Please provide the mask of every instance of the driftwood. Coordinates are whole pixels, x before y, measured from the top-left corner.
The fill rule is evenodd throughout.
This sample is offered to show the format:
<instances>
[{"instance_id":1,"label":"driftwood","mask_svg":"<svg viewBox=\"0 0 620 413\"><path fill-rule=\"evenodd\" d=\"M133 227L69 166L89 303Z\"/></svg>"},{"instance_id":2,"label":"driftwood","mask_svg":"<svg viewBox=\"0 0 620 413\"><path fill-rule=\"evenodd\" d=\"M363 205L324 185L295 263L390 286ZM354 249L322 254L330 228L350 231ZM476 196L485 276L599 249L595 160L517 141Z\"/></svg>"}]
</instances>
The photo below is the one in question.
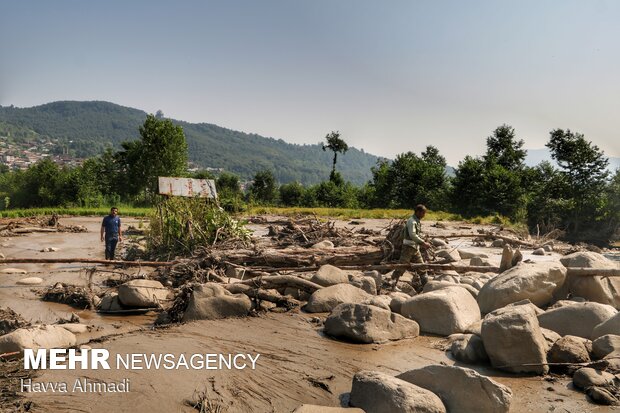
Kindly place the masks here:
<instances>
[{"instance_id":1,"label":"driftwood","mask_svg":"<svg viewBox=\"0 0 620 413\"><path fill-rule=\"evenodd\" d=\"M133 266L154 267L159 267L172 265L176 262L144 261L133 261L113 260L78 258L9 258L5 259L0 259L0 264L25 263L39 263L43 264L66 263L106 264L111 265Z\"/></svg>"},{"instance_id":2,"label":"driftwood","mask_svg":"<svg viewBox=\"0 0 620 413\"><path fill-rule=\"evenodd\" d=\"M539 244L521 240L515 238L492 233L488 233L484 233L470 234L460 234L456 233L445 235L440 236L437 238L476 238L497 239L501 239L508 243L523 246L530 248L535 249L541 246ZM548 242L550 240L546 240L542 243Z\"/></svg>"},{"instance_id":3,"label":"driftwood","mask_svg":"<svg viewBox=\"0 0 620 413\"><path fill-rule=\"evenodd\" d=\"M499 272L499 268L492 266L458 266L450 264L438 264L430 263L418 264L394 263L392 264L362 265L350 265L338 266L341 270L364 271L388 271L401 268L413 270L425 270L429 269L442 271L452 270L460 273L469 272ZM307 267L294 267L266 268L264 267L248 269L248 271L258 271L268 273L289 271L300 272L307 272L316 271L321 267L317 266L311 266Z\"/></svg>"},{"instance_id":4,"label":"driftwood","mask_svg":"<svg viewBox=\"0 0 620 413\"><path fill-rule=\"evenodd\" d=\"M288 287L299 289L311 294L315 291L324 287L317 284L299 277L288 275L274 275L272 276L267 276L259 277L237 283L230 285L245 285L256 288L271 289L275 288Z\"/></svg>"}]
</instances>

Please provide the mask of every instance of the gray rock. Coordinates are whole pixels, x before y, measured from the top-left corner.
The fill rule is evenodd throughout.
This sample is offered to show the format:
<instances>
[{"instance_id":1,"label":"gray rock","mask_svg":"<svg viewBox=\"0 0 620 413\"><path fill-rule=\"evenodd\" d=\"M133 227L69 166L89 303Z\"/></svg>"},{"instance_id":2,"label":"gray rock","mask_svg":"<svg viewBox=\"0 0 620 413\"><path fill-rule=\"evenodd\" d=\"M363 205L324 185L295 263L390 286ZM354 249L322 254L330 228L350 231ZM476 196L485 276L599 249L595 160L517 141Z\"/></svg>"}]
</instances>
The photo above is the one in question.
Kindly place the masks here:
<instances>
[{"instance_id":1,"label":"gray rock","mask_svg":"<svg viewBox=\"0 0 620 413\"><path fill-rule=\"evenodd\" d=\"M362 276L356 275L349 275L349 283L361 289L370 294L375 295L377 291L375 280L371 277Z\"/></svg>"},{"instance_id":2,"label":"gray rock","mask_svg":"<svg viewBox=\"0 0 620 413\"><path fill-rule=\"evenodd\" d=\"M444 247L448 245L448 244L445 240L438 238L432 238L430 241L431 244L436 247Z\"/></svg>"},{"instance_id":3,"label":"gray rock","mask_svg":"<svg viewBox=\"0 0 620 413\"><path fill-rule=\"evenodd\" d=\"M74 347L77 343L76 337L73 333L58 325L39 325L35 326L20 328L4 335L0 336L0 353L21 352L25 349L31 349L36 350L40 349L63 348Z\"/></svg>"},{"instance_id":4,"label":"gray rock","mask_svg":"<svg viewBox=\"0 0 620 413\"><path fill-rule=\"evenodd\" d=\"M492 266L492 263L487 259L480 257L472 257L470 260L470 265L473 266Z\"/></svg>"},{"instance_id":5,"label":"gray rock","mask_svg":"<svg viewBox=\"0 0 620 413\"><path fill-rule=\"evenodd\" d=\"M118 293L118 297L122 305L126 307L145 308L157 307L160 303L160 301L167 299L169 292L159 281L143 279L134 279L119 286Z\"/></svg>"},{"instance_id":6,"label":"gray rock","mask_svg":"<svg viewBox=\"0 0 620 413\"><path fill-rule=\"evenodd\" d=\"M521 372L528 373L547 374L548 366L539 364L546 364L546 355L547 345L540 328L535 312L528 306L517 306L502 308L489 313L483 320L481 334L486 351L493 366L507 371L519 373Z\"/></svg>"},{"instance_id":7,"label":"gray rock","mask_svg":"<svg viewBox=\"0 0 620 413\"><path fill-rule=\"evenodd\" d=\"M476 301L467 290L459 286L460 287L449 287L419 295L411 298L402 305L401 312L406 317L415 320L420 326L421 331L447 336L456 333L463 332L465 328L474 322L480 320L480 311Z\"/></svg>"},{"instance_id":8,"label":"gray rock","mask_svg":"<svg viewBox=\"0 0 620 413\"><path fill-rule=\"evenodd\" d=\"M460 261L461 258L459 252L455 249L440 249L435 252L436 257L440 258L444 261L449 263L452 262L456 262Z\"/></svg>"},{"instance_id":9,"label":"gray rock","mask_svg":"<svg viewBox=\"0 0 620 413\"><path fill-rule=\"evenodd\" d=\"M542 248L544 251L545 252L553 252L553 246L548 244L546 244L542 246Z\"/></svg>"},{"instance_id":10,"label":"gray rock","mask_svg":"<svg viewBox=\"0 0 620 413\"><path fill-rule=\"evenodd\" d=\"M432 392L392 376L383 373L372 371L360 371L354 375L350 397L350 405L361 408L367 413L445 413L446 409L440 398Z\"/></svg>"},{"instance_id":11,"label":"gray rock","mask_svg":"<svg viewBox=\"0 0 620 413\"><path fill-rule=\"evenodd\" d=\"M361 304L371 305L374 306L390 311L392 311L390 307L391 301L392 303L393 298L387 295L377 295L379 296L374 296L369 299L362 302Z\"/></svg>"},{"instance_id":12,"label":"gray rock","mask_svg":"<svg viewBox=\"0 0 620 413\"><path fill-rule=\"evenodd\" d=\"M328 240L324 240L314 244L309 248L316 249L333 249L334 247L334 243Z\"/></svg>"},{"instance_id":13,"label":"gray rock","mask_svg":"<svg viewBox=\"0 0 620 413\"><path fill-rule=\"evenodd\" d=\"M576 336L566 335L555 342L548 352L547 357L548 362L553 363L581 363L590 362L590 357L586 346L585 339Z\"/></svg>"},{"instance_id":14,"label":"gray rock","mask_svg":"<svg viewBox=\"0 0 620 413\"><path fill-rule=\"evenodd\" d=\"M431 391L439 397L449 412L470 413L504 413L509 411L513 392L507 387L489 378L482 375L471 369L454 366L432 365L419 369L411 370L396 376L408 382Z\"/></svg>"},{"instance_id":15,"label":"gray rock","mask_svg":"<svg viewBox=\"0 0 620 413\"><path fill-rule=\"evenodd\" d=\"M347 283L348 284L338 284L323 288L316 291L311 295L306 306L304 307L305 311L313 313L320 312L327 312L331 311L340 304L345 303L360 303L371 298L372 296L361 289Z\"/></svg>"},{"instance_id":16,"label":"gray rock","mask_svg":"<svg viewBox=\"0 0 620 413\"><path fill-rule=\"evenodd\" d=\"M554 331L544 328L541 327L541 331L546 342L547 346L547 352L562 336L561 336L557 333Z\"/></svg>"},{"instance_id":17,"label":"gray rock","mask_svg":"<svg viewBox=\"0 0 620 413\"><path fill-rule=\"evenodd\" d=\"M575 296L583 297L588 300L614 306L616 309L620 309L620 277L612 277L590 276L585 277L577 275L568 275L565 285L557 298L565 298L569 293ZM591 268L610 269L619 268L620 264L612 261L600 254L587 251L589 252L578 252L565 256L560 259L561 263L568 268L578 267Z\"/></svg>"},{"instance_id":18,"label":"gray rock","mask_svg":"<svg viewBox=\"0 0 620 413\"><path fill-rule=\"evenodd\" d=\"M397 314L402 314L402 306L410 297L409 295L404 293L398 292L394 292L389 294L389 297L391 297L391 300L389 306L392 312L399 313Z\"/></svg>"},{"instance_id":19,"label":"gray rock","mask_svg":"<svg viewBox=\"0 0 620 413\"><path fill-rule=\"evenodd\" d=\"M358 343L380 343L407 338L419 336L419 327L417 323L391 311L368 305L344 303L337 306L326 319L324 326L324 332L333 337L346 339Z\"/></svg>"},{"instance_id":20,"label":"gray rock","mask_svg":"<svg viewBox=\"0 0 620 413\"><path fill-rule=\"evenodd\" d=\"M450 351L455 359L464 363L473 364L484 363L489 361L482 339L478 335L472 334L456 334L449 337L451 344Z\"/></svg>"},{"instance_id":21,"label":"gray rock","mask_svg":"<svg viewBox=\"0 0 620 413\"><path fill-rule=\"evenodd\" d=\"M597 325L593 330L591 339L596 339L604 335L611 334L620 335L620 312L603 322Z\"/></svg>"},{"instance_id":22,"label":"gray rock","mask_svg":"<svg viewBox=\"0 0 620 413\"><path fill-rule=\"evenodd\" d=\"M183 316L183 321L202 320L210 320L234 317L242 317L247 316L252 306L251 300L244 294L232 294L217 283L208 283L197 286L194 290L190 298L188 306Z\"/></svg>"},{"instance_id":23,"label":"gray rock","mask_svg":"<svg viewBox=\"0 0 620 413\"><path fill-rule=\"evenodd\" d=\"M24 278L17 281L16 284L21 285L38 285L42 283L43 279L39 277L26 277L28 278Z\"/></svg>"},{"instance_id":24,"label":"gray rock","mask_svg":"<svg viewBox=\"0 0 620 413\"><path fill-rule=\"evenodd\" d=\"M542 248L537 248L539 249L535 249L532 253L532 255L543 256L545 255L545 250Z\"/></svg>"},{"instance_id":25,"label":"gray rock","mask_svg":"<svg viewBox=\"0 0 620 413\"><path fill-rule=\"evenodd\" d=\"M592 351L594 356L601 359L609 354L614 353L620 353L620 335L607 334L597 338L592 343Z\"/></svg>"},{"instance_id":26,"label":"gray rock","mask_svg":"<svg viewBox=\"0 0 620 413\"><path fill-rule=\"evenodd\" d=\"M349 278L346 272L332 265L327 264L321 266L317 272L311 279L310 281L322 286L326 287L338 284L345 283L349 283Z\"/></svg>"},{"instance_id":27,"label":"gray rock","mask_svg":"<svg viewBox=\"0 0 620 413\"><path fill-rule=\"evenodd\" d=\"M596 370L592 368L585 367L576 371L573 377L573 384L578 388L585 389L592 386L598 386L605 387L609 386L613 384L615 376L609 373L602 371Z\"/></svg>"},{"instance_id":28,"label":"gray rock","mask_svg":"<svg viewBox=\"0 0 620 413\"><path fill-rule=\"evenodd\" d=\"M487 254L482 253L478 253L466 250L460 249L458 249L459 254L462 260L463 259L470 259L475 257L484 258L489 258Z\"/></svg>"},{"instance_id":29,"label":"gray rock","mask_svg":"<svg viewBox=\"0 0 620 413\"><path fill-rule=\"evenodd\" d=\"M376 290L376 294L379 294L381 288L383 284L383 278L382 274L375 270L371 271L365 271L363 274L364 276L373 278L375 282Z\"/></svg>"},{"instance_id":30,"label":"gray rock","mask_svg":"<svg viewBox=\"0 0 620 413\"><path fill-rule=\"evenodd\" d=\"M598 404L607 405L617 405L619 402L618 398L608 389L603 387L592 386L586 389L586 393L591 400Z\"/></svg>"},{"instance_id":31,"label":"gray rock","mask_svg":"<svg viewBox=\"0 0 620 413\"><path fill-rule=\"evenodd\" d=\"M552 309L538 316L540 326L554 331L563 336L570 335L591 339L593 335L593 329L599 324L614 316L617 312L614 308L608 305L592 302L586 302Z\"/></svg>"},{"instance_id":32,"label":"gray rock","mask_svg":"<svg viewBox=\"0 0 620 413\"><path fill-rule=\"evenodd\" d=\"M114 312L124 310L124 308L121 304L118 298L118 293L113 292L103 296L98 306L98 310L101 312Z\"/></svg>"},{"instance_id":33,"label":"gray rock","mask_svg":"<svg viewBox=\"0 0 620 413\"><path fill-rule=\"evenodd\" d=\"M491 246L491 247L496 248L503 248L505 244L505 241L502 239L496 239L492 241Z\"/></svg>"},{"instance_id":34,"label":"gray rock","mask_svg":"<svg viewBox=\"0 0 620 413\"><path fill-rule=\"evenodd\" d=\"M481 336L481 329L483 320L482 319L473 323L466 327L463 333L468 334L474 334L480 336Z\"/></svg>"},{"instance_id":35,"label":"gray rock","mask_svg":"<svg viewBox=\"0 0 620 413\"><path fill-rule=\"evenodd\" d=\"M478 296L478 302L483 313L487 313L501 307L524 299L528 299L537 306L541 307L550 303L553 298L553 293L563 285L566 275L566 268L556 262L542 262L532 264L522 263L504 272L486 283L480 290Z\"/></svg>"},{"instance_id":36,"label":"gray rock","mask_svg":"<svg viewBox=\"0 0 620 413\"><path fill-rule=\"evenodd\" d=\"M458 287L463 288L471 294L474 299L476 299L479 293L477 289L470 285L444 281L431 281L426 283L423 289L423 293L427 293L432 291L436 291L442 289L450 287Z\"/></svg>"}]
</instances>

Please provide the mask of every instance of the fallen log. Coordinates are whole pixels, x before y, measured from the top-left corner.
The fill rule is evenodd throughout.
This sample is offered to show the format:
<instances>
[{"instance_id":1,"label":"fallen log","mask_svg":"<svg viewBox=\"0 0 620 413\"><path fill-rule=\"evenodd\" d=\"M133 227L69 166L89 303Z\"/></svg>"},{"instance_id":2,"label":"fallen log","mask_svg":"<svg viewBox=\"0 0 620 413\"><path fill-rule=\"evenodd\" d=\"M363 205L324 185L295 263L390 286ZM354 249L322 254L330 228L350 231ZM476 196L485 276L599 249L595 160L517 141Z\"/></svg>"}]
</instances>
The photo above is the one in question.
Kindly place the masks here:
<instances>
[{"instance_id":1,"label":"fallen log","mask_svg":"<svg viewBox=\"0 0 620 413\"><path fill-rule=\"evenodd\" d=\"M21 228L17 228L10 230L12 233L19 234L25 234L37 232L40 233L46 233L57 232L59 231L55 228L47 228L27 227L23 227Z\"/></svg>"},{"instance_id":2,"label":"fallen log","mask_svg":"<svg viewBox=\"0 0 620 413\"><path fill-rule=\"evenodd\" d=\"M525 241L510 237L496 234L488 233L466 234L460 234L455 233L451 234L439 236L437 238L474 238L497 239L501 239L509 243L528 247L534 249L540 247L540 245L530 242Z\"/></svg>"},{"instance_id":3,"label":"fallen log","mask_svg":"<svg viewBox=\"0 0 620 413\"><path fill-rule=\"evenodd\" d=\"M396 269L425 270L429 269L438 270L452 270L460 273L469 272L499 272L499 268L492 266L458 266L450 264L435 264L431 263L417 264L410 264L394 263L392 264L362 265L352 265L337 266L342 270L365 271L388 271ZM316 271L321 267L317 266L310 266L308 267L287 267L275 268L257 267L249 268L248 271L253 272L263 272L268 273L289 271L300 272L307 272Z\"/></svg>"},{"instance_id":4,"label":"fallen log","mask_svg":"<svg viewBox=\"0 0 620 413\"><path fill-rule=\"evenodd\" d=\"M275 275L271 276L264 276L255 278L238 283L230 284L231 285L245 285L256 288L270 289L284 287L289 287L302 290L311 294L315 291L324 287L317 284L299 277L288 275Z\"/></svg>"},{"instance_id":5,"label":"fallen log","mask_svg":"<svg viewBox=\"0 0 620 413\"><path fill-rule=\"evenodd\" d=\"M173 261L169 262L161 261L134 261L112 260L81 258L8 258L4 259L0 259L0 264L10 264L19 263L26 264L33 263L37 264L74 263L99 264L129 266L160 267L173 265L177 262Z\"/></svg>"}]
</instances>

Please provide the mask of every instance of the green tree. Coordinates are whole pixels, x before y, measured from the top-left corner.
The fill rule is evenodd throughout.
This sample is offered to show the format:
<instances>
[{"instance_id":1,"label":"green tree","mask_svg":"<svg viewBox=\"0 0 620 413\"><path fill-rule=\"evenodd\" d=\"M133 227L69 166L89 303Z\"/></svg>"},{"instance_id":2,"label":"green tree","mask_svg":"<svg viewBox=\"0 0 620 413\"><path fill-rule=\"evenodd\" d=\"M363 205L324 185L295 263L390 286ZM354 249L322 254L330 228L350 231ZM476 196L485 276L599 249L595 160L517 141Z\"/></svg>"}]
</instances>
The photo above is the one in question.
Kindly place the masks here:
<instances>
[{"instance_id":1,"label":"green tree","mask_svg":"<svg viewBox=\"0 0 620 413\"><path fill-rule=\"evenodd\" d=\"M120 159L132 183L131 187L135 190L144 190L147 198L151 197L158 192L158 176L184 176L187 172L187 145L183 131L180 126L175 126L169 119L159 119L150 113L139 130L141 140L122 143L123 150L120 154Z\"/></svg>"},{"instance_id":2,"label":"green tree","mask_svg":"<svg viewBox=\"0 0 620 413\"><path fill-rule=\"evenodd\" d=\"M486 173L485 162L481 159L467 155L459 164L455 171L455 176L452 182L452 202L456 211L467 216L484 215L489 213L483 200L486 187Z\"/></svg>"},{"instance_id":3,"label":"green tree","mask_svg":"<svg viewBox=\"0 0 620 413\"><path fill-rule=\"evenodd\" d=\"M340 138L340 133L337 131L332 131L331 133L327 134L325 138L328 144L323 144L322 147L323 151L329 150L334 152L333 162L332 169L330 176L330 180L334 181L336 178L336 169L337 157L338 153L346 153L349 149L347 144L344 140Z\"/></svg>"},{"instance_id":4,"label":"green tree","mask_svg":"<svg viewBox=\"0 0 620 413\"><path fill-rule=\"evenodd\" d=\"M270 204L274 202L277 194L276 189L276 182L273 173L269 170L264 170L257 172L249 189L252 198L260 203Z\"/></svg>"},{"instance_id":5,"label":"green tree","mask_svg":"<svg viewBox=\"0 0 620 413\"><path fill-rule=\"evenodd\" d=\"M299 182L293 182L288 184L284 184L280 186L279 191L280 202L286 206L301 206L303 203L304 192L304 188Z\"/></svg>"},{"instance_id":6,"label":"green tree","mask_svg":"<svg viewBox=\"0 0 620 413\"><path fill-rule=\"evenodd\" d=\"M514 128L505 124L495 129L492 135L487 138L487 151L485 156L485 160L490 163L495 163L510 171L515 171L523 168L523 164L526 154L526 150L522 149L525 141L516 139Z\"/></svg>"},{"instance_id":7,"label":"green tree","mask_svg":"<svg viewBox=\"0 0 620 413\"><path fill-rule=\"evenodd\" d=\"M607 168L608 160L597 146L586 140L583 134L574 133L569 130L556 129L550 132L550 139L546 146L551 150L552 157L558 164L569 185L568 196L571 200L573 205L570 211L567 223L567 230L575 233L579 233L582 223L586 223L594 216L599 214L603 205L603 199L602 194L606 185L608 174Z\"/></svg>"}]
</instances>

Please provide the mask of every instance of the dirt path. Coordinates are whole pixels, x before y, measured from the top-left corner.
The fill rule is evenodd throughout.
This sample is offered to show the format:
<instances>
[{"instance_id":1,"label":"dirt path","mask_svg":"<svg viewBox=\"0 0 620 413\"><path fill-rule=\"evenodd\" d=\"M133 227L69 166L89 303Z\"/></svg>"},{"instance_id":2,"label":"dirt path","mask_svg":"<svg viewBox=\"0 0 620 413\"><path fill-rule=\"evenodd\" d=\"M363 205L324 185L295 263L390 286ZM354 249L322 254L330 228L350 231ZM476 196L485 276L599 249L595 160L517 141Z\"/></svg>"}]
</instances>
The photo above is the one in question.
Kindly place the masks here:
<instances>
[{"instance_id":1,"label":"dirt path","mask_svg":"<svg viewBox=\"0 0 620 413\"><path fill-rule=\"evenodd\" d=\"M289 412L302 403L338 406L346 403L353 373L366 369L378 370L393 374L435 363L455 364L439 347L441 338L425 336L383 345L358 345L343 343L324 337L311 315L298 312L281 314L269 313L259 317L197 322L154 330L150 328L154 315L117 317L104 317L88 310L78 311L67 306L39 301L34 288L14 287L15 282L26 275L0 274L0 306L11 307L30 321L52 322L59 318L67 318L73 311L94 328L90 333L78 336L81 343L113 333L117 336L89 344L92 348L106 348L114 358L116 354L139 353L151 354L260 353L256 370L114 370L88 370L84 376L80 370L44 370L34 379L39 382L62 381L72 384L78 377L107 381L130 380L130 393L26 393L26 397L35 403L34 411L49 412L166 412L195 411L184 403L196 392L208 388L212 400L221 399L230 412ZM476 367L478 371L493 377L511 388L514 394L511 412L607 412L613 409L590 404L583 393L571 390L570 380L563 378L548 381L540 377L519 377L504 375L493 370ZM67 223L85 225L90 229L88 233L36 234L0 240L4 244L2 251L7 257L60 256L100 257L102 248L98 238L99 218L66 219ZM83 285L88 283L86 276L77 272L78 265L37 265L10 265L22 268L44 279L44 286L63 281ZM51 253L38 253L45 246L59 247L59 251ZM100 274L94 281L97 285L108 275ZM385 223L377 220L373 225L380 226Z\"/></svg>"}]
</instances>

